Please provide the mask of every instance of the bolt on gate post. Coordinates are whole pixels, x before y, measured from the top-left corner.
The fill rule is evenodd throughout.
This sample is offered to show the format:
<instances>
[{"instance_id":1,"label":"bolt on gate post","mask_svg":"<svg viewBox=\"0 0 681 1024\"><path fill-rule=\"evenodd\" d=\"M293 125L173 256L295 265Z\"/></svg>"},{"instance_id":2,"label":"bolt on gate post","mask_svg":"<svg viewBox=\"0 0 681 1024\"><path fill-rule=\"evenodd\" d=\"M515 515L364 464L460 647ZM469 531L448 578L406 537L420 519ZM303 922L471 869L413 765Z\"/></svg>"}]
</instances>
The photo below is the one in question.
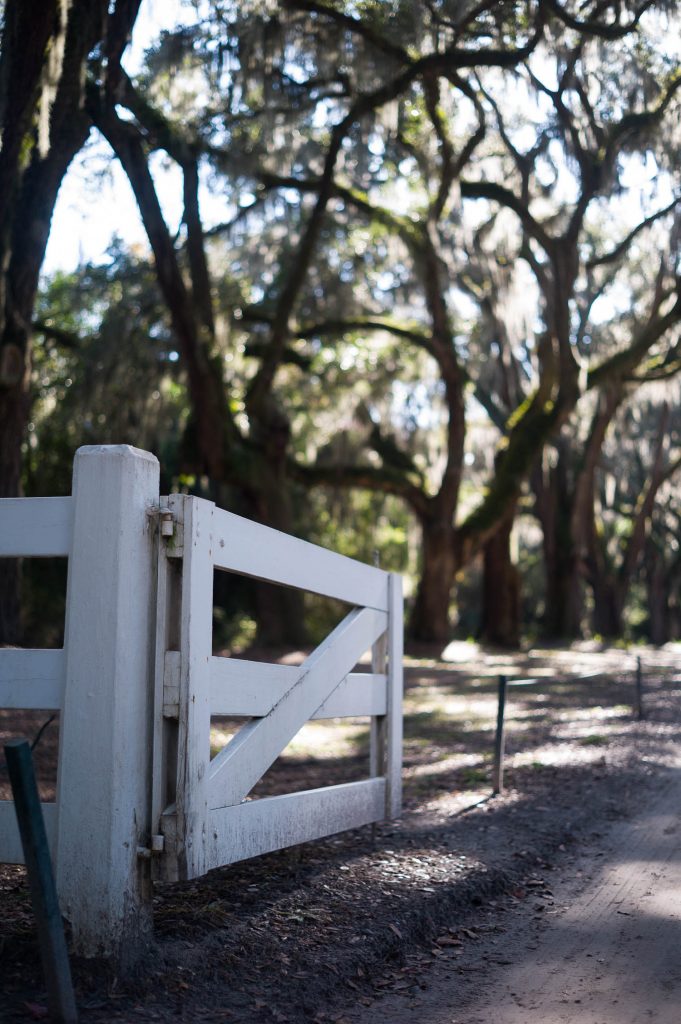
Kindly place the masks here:
<instances>
[{"instance_id":1,"label":"bolt on gate post","mask_svg":"<svg viewBox=\"0 0 681 1024\"><path fill-rule=\"evenodd\" d=\"M113 956L123 963L136 957L150 928L150 893L149 862L137 856L138 846L145 845L150 828L152 679L155 602L155 522L148 509L159 504L159 465L156 457L125 445L83 447L75 455L73 483L74 523L72 553L69 561L65 633L66 685L61 726L58 804L57 883L62 910L72 926L75 949L81 953Z\"/></svg>"}]
</instances>

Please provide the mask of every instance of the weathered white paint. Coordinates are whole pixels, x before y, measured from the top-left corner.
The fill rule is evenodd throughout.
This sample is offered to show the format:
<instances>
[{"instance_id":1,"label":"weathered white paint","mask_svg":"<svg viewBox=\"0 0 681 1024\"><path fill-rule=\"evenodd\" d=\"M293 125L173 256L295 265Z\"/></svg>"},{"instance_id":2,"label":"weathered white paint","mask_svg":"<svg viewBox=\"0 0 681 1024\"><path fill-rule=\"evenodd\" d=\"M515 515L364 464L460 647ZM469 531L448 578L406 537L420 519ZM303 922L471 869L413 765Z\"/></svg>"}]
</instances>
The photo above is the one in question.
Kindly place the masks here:
<instances>
[{"instance_id":1,"label":"weathered white paint","mask_svg":"<svg viewBox=\"0 0 681 1024\"><path fill-rule=\"evenodd\" d=\"M385 613L369 608L353 610L298 669L298 675L294 683L267 715L244 726L211 763L209 775L209 806L213 808L237 804L245 797L290 741L334 690L367 649L386 628L387 620Z\"/></svg>"},{"instance_id":2,"label":"weathered white paint","mask_svg":"<svg viewBox=\"0 0 681 1024\"><path fill-rule=\"evenodd\" d=\"M300 667L250 661L233 658L214 657L211 661L210 685L211 689L211 715L258 717L266 716L295 683L300 673ZM334 691L314 713L312 719L320 719L385 715L387 706L386 676L372 673L354 673L343 678ZM174 664L178 659L177 652L167 652L167 677L173 678L176 672Z\"/></svg>"},{"instance_id":3,"label":"weathered white paint","mask_svg":"<svg viewBox=\"0 0 681 1024\"><path fill-rule=\"evenodd\" d=\"M370 724L370 777L379 777L384 775L385 767L385 740L387 705L387 675L386 678L386 708L378 713L376 717L372 717ZM385 674L387 666L387 649L388 635L387 630L372 644L371 658L372 670L375 672Z\"/></svg>"},{"instance_id":4,"label":"weathered white paint","mask_svg":"<svg viewBox=\"0 0 681 1024\"><path fill-rule=\"evenodd\" d=\"M0 649L0 708L60 710L63 704L65 680L65 664L64 651L60 649L46 650L12 649Z\"/></svg>"},{"instance_id":5,"label":"weathered white paint","mask_svg":"<svg viewBox=\"0 0 681 1024\"><path fill-rule=\"evenodd\" d=\"M214 530L214 554L216 567L333 598L355 605L388 611L388 573L222 510L216 508Z\"/></svg>"},{"instance_id":6,"label":"weathered white paint","mask_svg":"<svg viewBox=\"0 0 681 1024\"><path fill-rule=\"evenodd\" d=\"M180 682L182 674L182 657L180 651L166 651L160 664L164 665L162 685L162 714L164 718L179 718L180 694Z\"/></svg>"},{"instance_id":7,"label":"weathered white paint","mask_svg":"<svg viewBox=\"0 0 681 1024\"><path fill-rule=\"evenodd\" d=\"M0 500L0 556L69 556L65 651L0 650L0 706L62 710L57 803L43 806L63 910L72 923L75 949L86 954L133 955L150 923L150 863L159 878L195 877L215 866L396 815L400 810L402 609L401 579L216 509L212 503L184 496L158 497L158 465L154 457L126 446L80 448L75 459L73 498ZM276 666L211 656L213 566L333 597L359 606L300 667ZM307 719L369 715L372 719L372 776L370 780L258 801L240 802ZM210 763L210 714L257 717ZM0 861L23 861L12 803L0 803ZM174 535L157 530L159 504L173 510ZM372 673L351 672L367 648L372 647Z\"/></svg>"},{"instance_id":8,"label":"weathered white paint","mask_svg":"<svg viewBox=\"0 0 681 1024\"><path fill-rule=\"evenodd\" d=\"M365 825L381 819L384 813L386 784L384 779L372 779L281 796L245 802L235 806L221 808L210 811L206 861L206 870L271 851Z\"/></svg>"},{"instance_id":9,"label":"weathered white paint","mask_svg":"<svg viewBox=\"0 0 681 1024\"><path fill-rule=\"evenodd\" d=\"M0 801L0 863L24 864L24 857L13 801ZM53 803L42 803L41 805L49 847L54 855L57 820L57 805Z\"/></svg>"},{"instance_id":10,"label":"weathered white paint","mask_svg":"<svg viewBox=\"0 0 681 1024\"><path fill-rule=\"evenodd\" d=\"M161 830L167 838L168 862L164 871L164 877L195 877L205 872L205 843L208 806L208 769L210 761L210 666L212 655L213 560L212 537L214 506L210 501L174 494L169 499L169 506L176 515L179 529L183 530L183 567L181 588L179 706L176 794L175 805L161 816Z\"/></svg>"},{"instance_id":11,"label":"weathered white paint","mask_svg":"<svg viewBox=\"0 0 681 1024\"><path fill-rule=\"evenodd\" d=\"M46 497L42 498L0 498L0 557L47 557L68 556L71 552L73 520L73 503L71 497Z\"/></svg>"},{"instance_id":12,"label":"weathered white paint","mask_svg":"<svg viewBox=\"0 0 681 1024\"><path fill-rule=\"evenodd\" d=\"M152 664L154 627L154 520L146 513L158 500L159 465L155 457L127 446L89 446L77 450L74 465L74 543L69 565L65 634L66 684L61 731L58 792L57 884L63 913L72 922L76 949L88 955L100 952L124 958L150 926L148 863L137 857L137 847L147 843L149 830Z\"/></svg>"},{"instance_id":13,"label":"weathered white paint","mask_svg":"<svg viewBox=\"0 0 681 1024\"><path fill-rule=\"evenodd\" d=\"M385 771L387 784L385 817L389 819L396 817L401 813L402 793L402 770L403 724L402 708L403 694L403 607L402 578L399 574L391 573L390 578L389 594L390 600L388 640L388 708L385 729Z\"/></svg>"},{"instance_id":14,"label":"weathered white paint","mask_svg":"<svg viewBox=\"0 0 681 1024\"><path fill-rule=\"evenodd\" d=\"M161 818L164 808L175 801L176 783L176 772L172 773L165 765L169 751L177 748L177 720L179 713L180 652L167 650L172 645L180 645L181 575L182 563L167 557L170 541L157 531L158 554L153 706L151 822L152 834L159 835ZM166 719L166 680L170 656L175 658L176 672L173 680L172 709L174 721ZM156 858L152 863L152 877L157 878L163 876ZM168 498L160 497L160 507L168 508ZM175 535L172 539L174 548L180 531L175 524Z\"/></svg>"}]
</instances>

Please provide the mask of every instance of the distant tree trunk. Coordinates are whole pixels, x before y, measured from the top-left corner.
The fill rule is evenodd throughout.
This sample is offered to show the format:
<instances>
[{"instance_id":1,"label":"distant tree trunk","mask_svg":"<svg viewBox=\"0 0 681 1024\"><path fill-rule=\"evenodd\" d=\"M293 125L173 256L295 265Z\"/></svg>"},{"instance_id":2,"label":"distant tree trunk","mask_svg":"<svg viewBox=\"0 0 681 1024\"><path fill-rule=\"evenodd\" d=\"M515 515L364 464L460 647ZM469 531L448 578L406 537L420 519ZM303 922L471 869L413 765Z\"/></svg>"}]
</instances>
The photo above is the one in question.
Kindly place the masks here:
<instances>
[{"instance_id":1,"label":"distant tree trunk","mask_svg":"<svg viewBox=\"0 0 681 1024\"><path fill-rule=\"evenodd\" d=\"M422 566L415 601L409 621L408 632L411 638L418 641L445 643L450 637L450 624L449 609L456 565L455 560L454 535L450 519L422 518Z\"/></svg>"},{"instance_id":2,"label":"distant tree trunk","mask_svg":"<svg viewBox=\"0 0 681 1024\"><path fill-rule=\"evenodd\" d=\"M670 640L670 620L667 587L663 559L652 543L647 546L646 568L646 579L648 602L648 628L650 642L659 647Z\"/></svg>"},{"instance_id":3,"label":"distant tree trunk","mask_svg":"<svg viewBox=\"0 0 681 1024\"><path fill-rule=\"evenodd\" d=\"M259 488L254 497L254 516L258 521L284 533L293 533L293 514L291 496L291 482L288 477L286 459L289 437L289 426L287 418L282 414L271 416L266 430L261 438L264 444L264 452L259 473ZM305 627L303 595L299 592L269 584L256 584L256 614L258 626L258 642L266 647L304 645L309 638Z\"/></svg>"},{"instance_id":4,"label":"distant tree trunk","mask_svg":"<svg viewBox=\"0 0 681 1024\"><path fill-rule=\"evenodd\" d=\"M573 639L581 634L582 596L576 554L574 550L571 526L572 514L572 503L568 489L566 453L559 447L557 464L549 468L537 467L532 475L532 483L536 498L536 508L541 525L545 578L545 607L543 621L543 631L548 639Z\"/></svg>"},{"instance_id":5,"label":"distant tree trunk","mask_svg":"<svg viewBox=\"0 0 681 1024\"><path fill-rule=\"evenodd\" d=\"M480 637L484 642L511 649L517 648L520 643L520 580L518 571L512 560L510 543L514 519L513 511L504 520L499 528L486 543L483 550L482 617Z\"/></svg>"},{"instance_id":6,"label":"distant tree trunk","mask_svg":"<svg viewBox=\"0 0 681 1024\"><path fill-rule=\"evenodd\" d=\"M623 627L622 616L622 605L616 580L605 574L592 575L592 583L594 602L593 627L595 632L605 638L612 639L621 636Z\"/></svg>"},{"instance_id":7,"label":"distant tree trunk","mask_svg":"<svg viewBox=\"0 0 681 1024\"><path fill-rule=\"evenodd\" d=\"M589 570L594 594L594 627L603 637L614 638L622 635L624 623L623 616L630 587L645 547L657 494L661 485L674 471L675 463L664 469L664 457L669 417L669 410L665 403L661 414L653 461L645 488L641 491L633 518L631 532L625 545L621 563L617 569L611 566L605 546L600 542L593 520L593 499L591 503L592 524L590 534Z\"/></svg>"}]
</instances>

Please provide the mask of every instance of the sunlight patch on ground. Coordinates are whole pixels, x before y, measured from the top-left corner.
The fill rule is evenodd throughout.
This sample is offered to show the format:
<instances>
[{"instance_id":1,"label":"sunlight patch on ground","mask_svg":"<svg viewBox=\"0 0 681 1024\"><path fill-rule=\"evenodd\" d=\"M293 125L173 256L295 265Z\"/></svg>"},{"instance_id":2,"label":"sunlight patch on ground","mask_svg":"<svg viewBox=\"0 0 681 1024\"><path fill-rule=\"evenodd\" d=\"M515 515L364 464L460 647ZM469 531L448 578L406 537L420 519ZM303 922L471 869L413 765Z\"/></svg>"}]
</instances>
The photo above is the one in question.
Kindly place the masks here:
<instances>
[{"instance_id":1,"label":"sunlight patch on ground","mask_svg":"<svg viewBox=\"0 0 681 1024\"><path fill-rule=\"evenodd\" d=\"M468 767L480 767L481 754L475 753L458 753L429 763L411 766L405 769L404 774L405 778L422 778L436 776L446 772Z\"/></svg>"},{"instance_id":2,"label":"sunlight patch on ground","mask_svg":"<svg viewBox=\"0 0 681 1024\"><path fill-rule=\"evenodd\" d=\"M431 812L440 815L455 816L494 800L488 787L481 787L476 790L455 790L434 796L422 805L424 813ZM512 805L522 799L522 794L510 790L506 790L503 797L505 805Z\"/></svg>"},{"instance_id":3,"label":"sunlight patch on ground","mask_svg":"<svg viewBox=\"0 0 681 1024\"><path fill-rule=\"evenodd\" d=\"M368 730L368 721L359 719L336 719L320 721L309 722L299 731L280 756L289 758L302 759L312 757L319 759L331 759L356 754L359 743ZM213 727L211 731L211 756L215 756L236 734L237 729L229 730Z\"/></svg>"},{"instance_id":4,"label":"sunlight patch on ground","mask_svg":"<svg viewBox=\"0 0 681 1024\"><path fill-rule=\"evenodd\" d=\"M404 705L404 715L413 714L436 713L444 717L467 719L475 718L492 719L496 705L496 698L470 697L446 694L433 688L426 689L420 688L416 694L409 693L405 696Z\"/></svg>"},{"instance_id":5,"label":"sunlight patch on ground","mask_svg":"<svg viewBox=\"0 0 681 1024\"><path fill-rule=\"evenodd\" d=\"M480 649L478 644L465 641L453 641L446 646L441 655L442 661L449 663L469 662L478 657L480 653Z\"/></svg>"},{"instance_id":6,"label":"sunlight patch on ground","mask_svg":"<svg viewBox=\"0 0 681 1024\"><path fill-rule=\"evenodd\" d=\"M568 766L572 767L578 764L586 764L600 762L604 756L604 748L599 745L577 745L571 743L558 744L554 743L536 747L530 750L516 753L506 758L506 766L514 768L529 767L545 767Z\"/></svg>"}]
</instances>

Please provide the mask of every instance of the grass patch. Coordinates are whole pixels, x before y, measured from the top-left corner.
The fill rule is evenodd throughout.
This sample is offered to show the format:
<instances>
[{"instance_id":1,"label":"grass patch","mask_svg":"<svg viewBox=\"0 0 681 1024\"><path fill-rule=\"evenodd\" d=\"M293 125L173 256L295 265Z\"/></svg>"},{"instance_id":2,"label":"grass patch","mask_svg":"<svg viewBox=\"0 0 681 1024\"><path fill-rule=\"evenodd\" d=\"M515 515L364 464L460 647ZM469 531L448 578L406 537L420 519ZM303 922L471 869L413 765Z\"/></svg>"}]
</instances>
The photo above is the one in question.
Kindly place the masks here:
<instances>
[{"instance_id":1,"label":"grass patch","mask_svg":"<svg viewBox=\"0 0 681 1024\"><path fill-rule=\"evenodd\" d=\"M489 782L488 772L484 768L468 767L461 771L462 782L465 788L475 788Z\"/></svg>"},{"instance_id":2,"label":"grass patch","mask_svg":"<svg viewBox=\"0 0 681 1024\"><path fill-rule=\"evenodd\" d=\"M600 734L593 734L588 736L584 737L579 740L580 745L585 746L603 746L608 744L609 738Z\"/></svg>"}]
</instances>

